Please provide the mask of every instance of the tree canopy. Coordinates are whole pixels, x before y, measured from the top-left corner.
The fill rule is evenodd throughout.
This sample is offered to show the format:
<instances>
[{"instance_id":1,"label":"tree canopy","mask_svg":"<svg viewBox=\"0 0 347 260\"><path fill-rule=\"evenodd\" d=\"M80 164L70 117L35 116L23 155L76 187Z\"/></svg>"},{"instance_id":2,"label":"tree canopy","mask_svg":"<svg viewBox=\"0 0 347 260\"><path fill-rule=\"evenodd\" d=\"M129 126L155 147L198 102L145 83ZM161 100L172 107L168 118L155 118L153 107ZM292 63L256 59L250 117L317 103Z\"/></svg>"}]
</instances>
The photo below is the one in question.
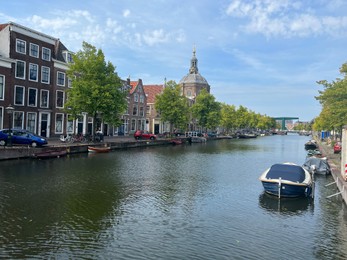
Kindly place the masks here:
<instances>
[{"instance_id":1,"label":"tree canopy","mask_svg":"<svg viewBox=\"0 0 347 260\"><path fill-rule=\"evenodd\" d=\"M340 69L340 73L344 75L344 78L329 82L325 80L318 81L317 83L323 86L324 90L320 91L318 96L316 98L322 106L321 114L315 119L314 127L315 130L331 130L340 129L347 124L347 65L345 62Z\"/></svg>"},{"instance_id":2,"label":"tree canopy","mask_svg":"<svg viewBox=\"0 0 347 260\"><path fill-rule=\"evenodd\" d=\"M215 101L215 97L212 94L208 93L206 89L203 89L196 98L195 102L192 106L192 112L193 116L197 119L198 125L204 128L211 129L212 129L216 128L219 124L221 116L221 105L219 102Z\"/></svg>"},{"instance_id":3,"label":"tree canopy","mask_svg":"<svg viewBox=\"0 0 347 260\"><path fill-rule=\"evenodd\" d=\"M160 114L161 120L165 122L169 122L171 127L170 131L172 132L172 128L174 127L185 130L187 126L188 122L189 109L188 102L187 98L181 95L181 87L174 81L168 81L165 86L164 90L161 94L156 96L155 103L155 108Z\"/></svg>"},{"instance_id":4,"label":"tree canopy","mask_svg":"<svg viewBox=\"0 0 347 260\"><path fill-rule=\"evenodd\" d=\"M115 68L111 62L106 62L105 57L102 51L83 41L82 49L73 55L73 63L71 63L67 72L68 77L72 80L72 86L67 93L67 100L65 104L66 112L75 117L84 112L96 119L100 115L104 121L113 125L119 125L121 116L127 108L126 97L126 92L122 90L122 83L115 70Z\"/></svg>"}]
</instances>

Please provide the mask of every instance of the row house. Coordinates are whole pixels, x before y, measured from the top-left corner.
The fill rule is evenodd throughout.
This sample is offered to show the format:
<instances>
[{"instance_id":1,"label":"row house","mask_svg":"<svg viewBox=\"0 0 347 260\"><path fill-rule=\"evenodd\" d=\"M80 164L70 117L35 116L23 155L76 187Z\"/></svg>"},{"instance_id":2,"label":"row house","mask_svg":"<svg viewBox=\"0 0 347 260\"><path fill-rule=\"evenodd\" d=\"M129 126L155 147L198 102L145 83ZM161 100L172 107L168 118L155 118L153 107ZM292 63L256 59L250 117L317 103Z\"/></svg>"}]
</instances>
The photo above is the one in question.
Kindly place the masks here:
<instances>
[{"instance_id":1,"label":"row house","mask_svg":"<svg viewBox=\"0 0 347 260\"><path fill-rule=\"evenodd\" d=\"M167 122L166 124L161 121L160 114L156 111L155 106L155 102L156 96L161 94L163 92L164 86L165 85L144 85L144 90L147 98L146 117L146 127L149 132L156 134L162 133L168 131L169 131L167 126Z\"/></svg>"},{"instance_id":2,"label":"row house","mask_svg":"<svg viewBox=\"0 0 347 260\"><path fill-rule=\"evenodd\" d=\"M130 125L129 132L129 134L133 134L136 130L147 130L146 127L146 114L145 114L147 103L147 99L142 81L142 79L137 80L139 81L130 81L130 83L131 89L129 90L128 109L128 115L129 113L128 121Z\"/></svg>"},{"instance_id":3,"label":"row house","mask_svg":"<svg viewBox=\"0 0 347 260\"><path fill-rule=\"evenodd\" d=\"M146 121L145 117L146 97L143 91L142 79L136 82L130 82L130 79L123 80L123 91L128 92L128 109L122 116L123 124L118 127L112 126L98 118L96 123L87 113L82 113L77 119L73 119L65 113L64 108L67 90L71 87L71 80L67 78L66 72L72 60L72 53L64 46L60 40L15 23L10 22L5 24L0 24L0 128L23 128L45 137L56 137L68 134L93 134L95 126L101 129L105 135L129 134L138 129L144 129ZM10 106L14 108L11 115L7 114L5 109Z\"/></svg>"},{"instance_id":4,"label":"row house","mask_svg":"<svg viewBox=\"0 0 347 260\"><path fill-rule=\"evenodd\" d=\"M62 134L65 126L68 126L67 119L63 111L66 89L70 86L70 82L67 78L65 73L71 60L71 54L59 40L55 38L11 22L4 24L0 24L0 79L1 89L0 108L1 116L0 121L1 127L5 127L24 128L32 132L42 136L49 137ZM5 108L11 105L14 109L11 117L5 112Z\"/></svg>"}]
</instances>

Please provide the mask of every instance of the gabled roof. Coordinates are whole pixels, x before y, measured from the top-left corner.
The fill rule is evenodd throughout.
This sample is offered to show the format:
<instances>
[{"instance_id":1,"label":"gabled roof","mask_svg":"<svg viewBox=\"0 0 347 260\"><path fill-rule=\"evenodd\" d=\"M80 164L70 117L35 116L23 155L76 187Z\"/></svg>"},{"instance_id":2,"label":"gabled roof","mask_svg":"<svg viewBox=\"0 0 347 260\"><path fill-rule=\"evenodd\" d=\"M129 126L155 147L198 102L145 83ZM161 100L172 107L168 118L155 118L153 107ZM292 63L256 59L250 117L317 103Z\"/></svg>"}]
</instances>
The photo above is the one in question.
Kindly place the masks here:
<instances>
[{"instance_id":1,"label":"gabled roof","mask_svg":"<svg viewBox=\"0 0 347 260\"><path fill-rule=\"evenodd\" d=\"M161 94L164 88L164 86L162 85L144 85L144 90L147 97L147 103L155 103L155 97L159 94Z\"/></svg>"}]
</instances>

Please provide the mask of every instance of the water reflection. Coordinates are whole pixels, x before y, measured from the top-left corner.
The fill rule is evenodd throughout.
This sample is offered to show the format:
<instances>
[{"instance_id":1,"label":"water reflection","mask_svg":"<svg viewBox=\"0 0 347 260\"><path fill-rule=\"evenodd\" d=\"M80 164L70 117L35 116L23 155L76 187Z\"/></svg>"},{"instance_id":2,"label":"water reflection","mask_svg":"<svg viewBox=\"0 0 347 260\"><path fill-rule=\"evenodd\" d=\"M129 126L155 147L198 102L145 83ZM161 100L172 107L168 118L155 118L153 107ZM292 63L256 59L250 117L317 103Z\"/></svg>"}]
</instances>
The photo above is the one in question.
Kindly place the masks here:
<instances>
[{"instance_id":1,"label":"water reflection","mask_svg":"<svg viewBox=\"0 0 347 260\"><path fill-rule=\"evenodd\" d=\"M309 198L282 198L280 199L275 196L267 194L268 193L264 192L259 196L259 204L260 208L264 209L270 213L279 213L283 215L289 215L287 216L302 214L308 211L313 212L314 206L313 200Z\"/></svg>"}]
</instances>

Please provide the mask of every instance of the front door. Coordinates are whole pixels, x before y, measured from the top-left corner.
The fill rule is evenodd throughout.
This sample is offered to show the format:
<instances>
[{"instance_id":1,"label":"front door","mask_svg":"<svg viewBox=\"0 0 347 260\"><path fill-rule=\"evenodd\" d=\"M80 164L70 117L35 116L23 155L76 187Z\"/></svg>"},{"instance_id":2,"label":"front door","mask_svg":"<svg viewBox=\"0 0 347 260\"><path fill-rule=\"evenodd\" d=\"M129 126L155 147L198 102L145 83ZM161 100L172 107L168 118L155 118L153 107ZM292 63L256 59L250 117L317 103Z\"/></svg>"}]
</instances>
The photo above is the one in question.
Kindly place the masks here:
<instances>
[{"instance_id":1,"label":"front door","mask_svg":"<svg viewBox=\"0 0 347 260\"><path fill-rule=\"evenodd\" d=\"M40 113L40 120L39 131L39 135L43 136L44 137L48 137L49 135L48 131L49 127L49 113Z\"/></svg>"}]
</instances>

